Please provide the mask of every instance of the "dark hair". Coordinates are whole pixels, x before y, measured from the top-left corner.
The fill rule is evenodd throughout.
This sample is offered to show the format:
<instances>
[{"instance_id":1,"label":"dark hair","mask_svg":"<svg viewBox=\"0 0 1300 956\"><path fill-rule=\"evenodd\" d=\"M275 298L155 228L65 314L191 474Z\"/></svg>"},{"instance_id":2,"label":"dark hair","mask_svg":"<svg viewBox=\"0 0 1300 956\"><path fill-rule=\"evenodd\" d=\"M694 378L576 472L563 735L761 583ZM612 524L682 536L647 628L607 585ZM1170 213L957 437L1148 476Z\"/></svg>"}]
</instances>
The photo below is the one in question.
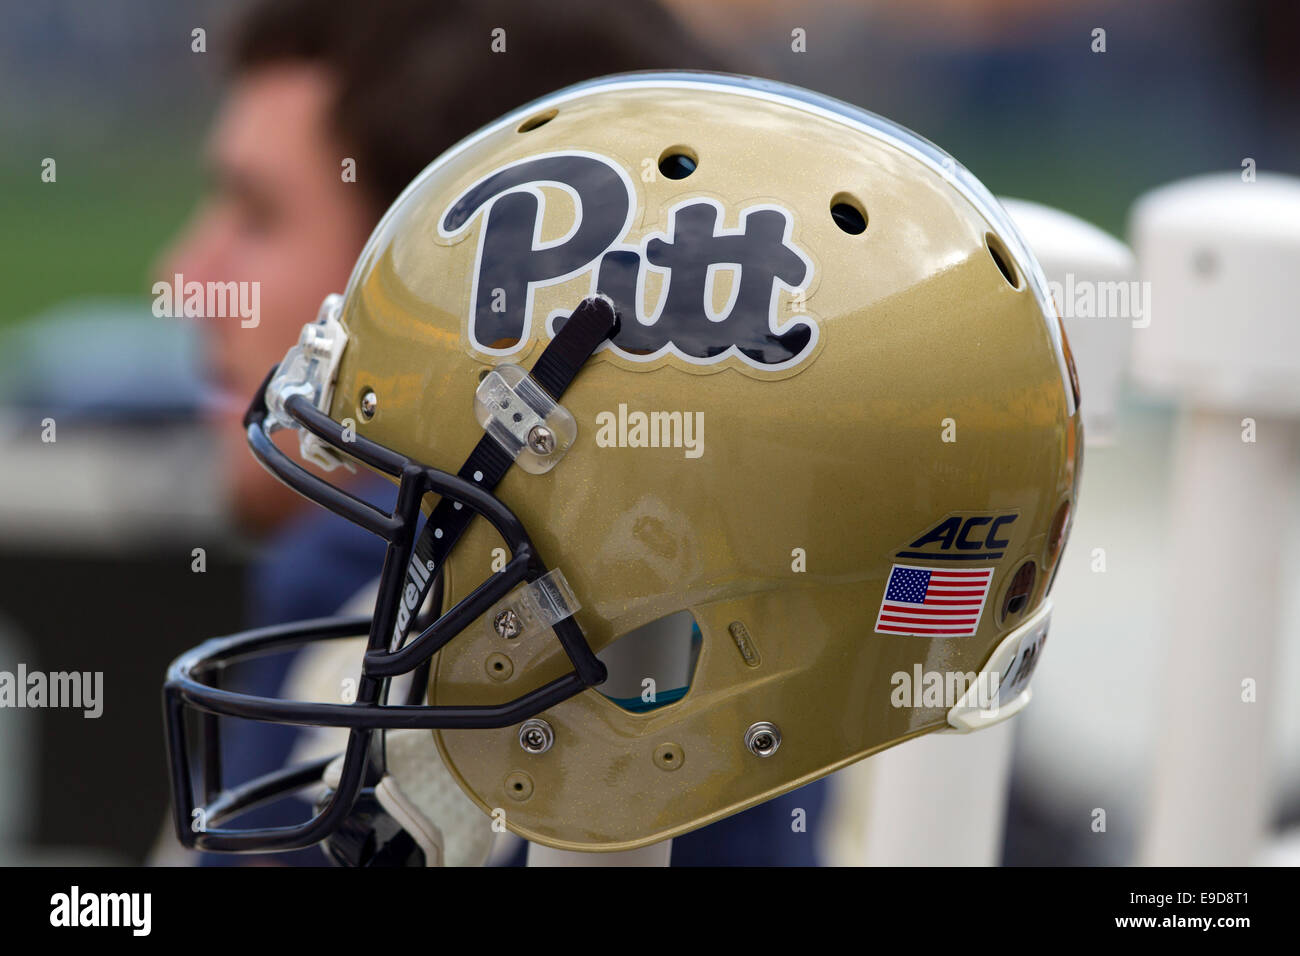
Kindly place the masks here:
<instances>
[{"instance_id":1,"label":"dark hair","mask_svg":"<svg viewBox=\"0 0 1300 956\"><path fill-rule=\"evenodd\" d=\"M365 0L257 0L236 23L232 66L238 74L281 63L303 62L323 65L339 84L329 120L340 147L357 160L358 178L381 212L428 163L458 140L501 115L555 89L595 76L637 69L724 69L718 57L684 30L655 0L562 0ZM493 30L504 29L505 52L492 52Z\"/></svg>"}]
</instances>

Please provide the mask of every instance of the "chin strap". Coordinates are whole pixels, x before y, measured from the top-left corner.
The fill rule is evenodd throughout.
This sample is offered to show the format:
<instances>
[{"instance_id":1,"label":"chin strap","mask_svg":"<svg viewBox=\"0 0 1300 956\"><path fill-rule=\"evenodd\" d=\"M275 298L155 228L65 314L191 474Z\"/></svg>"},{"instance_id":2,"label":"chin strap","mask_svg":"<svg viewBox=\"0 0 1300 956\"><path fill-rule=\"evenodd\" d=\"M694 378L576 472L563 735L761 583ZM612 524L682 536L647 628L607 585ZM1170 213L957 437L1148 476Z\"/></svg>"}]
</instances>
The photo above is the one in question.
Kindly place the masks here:
<instances>
[{"instance_id":1,"label":"chin strap","mask_svg":"<svg viewBox=\"0 0 1300 956\"><path fill-rule=\"evenodd\" d=\"M371 779L345 825L326 840L325 851L336 862L352 866L416 865L437 866L482 866L489 856L495 835L491 820L468 798L439 757L433 735L426 730L391 730L384 733ZM592 353L618 329L618 317L610 298L598 295L583 300L562 324L528 373L557 403ZM414 546L410 564L420 570L407 580L423 581L416 607L423 606L448 554L470 524L475 512L444 497L434 506ZM485 433L458 472L459 477L492 492L515 461L495 438ZM328 767L322 778L328 787L337 788L343 762L341 757ZM414 624L414 617L400 632L403 643ZM414 675L427 684L427 664Z\"/></svg>"},{"instance_id":2,"label":"chin strap","mask_svg":"<svg viewBox=\"0 0 1300 956\"><path fill-rule=\"evenodd\" d=\"M599 294L583 300L563 323L528 373L557 402L595 350L617 330L619 320L611 300ZM434 507L414 547L411 563L421 570L409 578L424 581L417 605L422 605L437 571L474 516L472 511L443 497ZM462 479L476 483L487 491L492 491L507 473L513 461L494 437L484 434L457 474ZM404 639L411 628L409 624L403 634Z\"/></svg>"},{"instance_id":3,"label":"chin strap","mask_svg":"<svg viewBox=\"0 0 1300 956\"><path fill-rule=\"evenodd\" d=\"M491 821L464 793L441 759L432 734L426 730L389 730L385 735L388 770L379 782L358 801L360 813L353 813L346 826L326 840L327 856L345 866L482 866L487 862L496 836ZM343 762L341 756L331 763L321 778L328 788L337 787Z\"/></svg>"},{"instance_id":4,"label":"chin strap","mask_svg":"<svg viewBox=\"0 0 1300 956\"><path fill-rule=\"evenodd\" d=\"M492 828L492 821L467 797L441 759L432 734L421 730L388 731L386 738L389 772L376 789L377 800L419 843L426 854L426 866L482 866L488 860L496 834Z\"/></svg>"}]
</instances>

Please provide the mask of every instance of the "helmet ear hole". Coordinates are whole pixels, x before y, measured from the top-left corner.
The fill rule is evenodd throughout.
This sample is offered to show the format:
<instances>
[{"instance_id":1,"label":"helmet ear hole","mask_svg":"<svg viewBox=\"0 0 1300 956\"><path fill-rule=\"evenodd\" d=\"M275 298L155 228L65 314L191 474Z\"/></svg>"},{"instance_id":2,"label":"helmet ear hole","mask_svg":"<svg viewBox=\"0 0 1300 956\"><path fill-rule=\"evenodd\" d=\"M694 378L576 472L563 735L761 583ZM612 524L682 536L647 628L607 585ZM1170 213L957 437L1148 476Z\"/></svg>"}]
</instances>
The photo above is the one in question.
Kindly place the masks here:
<instances>
[{"instance_id":1,"label":"helmet ear hole","mask_svg":"<svg viewBox=\"0 0 1300 956\"><path fill-rule=\"evenodd\" d=\"M626 633L607 646L597 655L609 672L608 679L597 690L622 709L635 713L647 713L682 699L689 691L702 644L701 632L691 612L682 610L650 622Z\"/></svg>"}]
</instances>

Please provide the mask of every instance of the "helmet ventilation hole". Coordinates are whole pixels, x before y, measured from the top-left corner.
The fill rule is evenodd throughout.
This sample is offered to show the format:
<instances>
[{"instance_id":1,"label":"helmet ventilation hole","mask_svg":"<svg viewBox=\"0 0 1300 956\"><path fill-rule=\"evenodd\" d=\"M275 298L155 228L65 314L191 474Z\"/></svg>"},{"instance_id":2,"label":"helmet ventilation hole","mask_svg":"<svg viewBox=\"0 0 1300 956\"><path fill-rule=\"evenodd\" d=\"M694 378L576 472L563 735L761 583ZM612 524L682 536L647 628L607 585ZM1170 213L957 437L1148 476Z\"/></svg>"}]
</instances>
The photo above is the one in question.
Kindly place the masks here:
<instances>
[{"instance_id":1,"label":"helmet ventilation hole","mask_svg":"<svg viewBox=\"0 0 1300 956\"><path fill-rule=\"evenodd\" d=\"M558 109L551 109L531 117L522 122L517 128L517 132L524 133L531 131L540 127L551 121L558 113Z\"/></svg>"},{"instance_id":2,"label":"helmet ventilation hole","mask_svg":"<svg viewBox=\"0 0 1300 956\"><path fill-rule=\"evenodd\" d=\"M1014 575L1004 597L1002 609L1002 615L1003 621L1020 614L1026 609L1035 584L1036 576L1036 568L1033 560L1024 562L1017 570Z\"/></svg>"},{"instance_id":3,"label":"helmet ventilation hole","mask_svg":"<svg viewBox=\"0 0 1300 956\"><path fill-rule=\"evenodd\" d=\"M1067 499L1060 505L1055 515L1049 532L1047 561L1051 571L1047 586L1046 593L1050 593L1055 577L1060 565L1060 559L1070 519L1070 503Z\"/></svg>"},{"instance_id":4,"label":"helmet ventilation hole","mask_svg":"<svg viewBox=\"0 0 1300 956\"><path fill-rule=\"evenodd\" d=\"M693 150L683 146L672 146L661 154L658 164L659 170L665 177L675 180L683 179L690 175L696 170L698 163L698 157Z\"/></svg>"},{"instance_id":5,"label":"helmet ventilation hole","mask_svg":"<svg viewBox=\"0 0 1300 956\"><path fill-rule=\"evenodd\" d=\"M986 236L986 246L991 257L1004 278L1012 289L1020 289L1020 278L1011 263L1011 258L999 239L989 232Z\"/></svg>"},{"instance_id":6,"label":"helmet ventilation hole","mask_svg":"<svg viewBox=\"0 0 1300 956\"><path fill-rule=\"evenodd\" d=\"M832 218L839 229L844 232L851 235L858 235L864 232L867 226L867 216L861 203L854 197L846 193L839 193L831 199L830 213Z\"/></svg>"}]
</instances>

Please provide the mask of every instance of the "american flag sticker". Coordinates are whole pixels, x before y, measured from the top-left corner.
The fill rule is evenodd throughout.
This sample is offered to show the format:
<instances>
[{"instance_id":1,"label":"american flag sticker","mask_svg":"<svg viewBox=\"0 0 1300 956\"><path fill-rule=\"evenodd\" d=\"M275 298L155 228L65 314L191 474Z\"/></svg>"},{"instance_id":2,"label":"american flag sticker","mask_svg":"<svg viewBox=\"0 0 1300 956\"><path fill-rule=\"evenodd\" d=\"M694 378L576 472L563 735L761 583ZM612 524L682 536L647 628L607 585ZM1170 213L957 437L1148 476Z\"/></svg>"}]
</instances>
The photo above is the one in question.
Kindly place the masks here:
<instances>
[{"instance_id":1,"label":"american flag sticker","mask_svg":"<svg viewBox=\"0 0 1300 956\"><path fill-rule=\"evenodd\" d=\"M893 564L875 627L875 632L905 635L955 637L970 636L976 634L995 568L969 569L929 568L899 564Z\"/></svg>"}]
</instances>

